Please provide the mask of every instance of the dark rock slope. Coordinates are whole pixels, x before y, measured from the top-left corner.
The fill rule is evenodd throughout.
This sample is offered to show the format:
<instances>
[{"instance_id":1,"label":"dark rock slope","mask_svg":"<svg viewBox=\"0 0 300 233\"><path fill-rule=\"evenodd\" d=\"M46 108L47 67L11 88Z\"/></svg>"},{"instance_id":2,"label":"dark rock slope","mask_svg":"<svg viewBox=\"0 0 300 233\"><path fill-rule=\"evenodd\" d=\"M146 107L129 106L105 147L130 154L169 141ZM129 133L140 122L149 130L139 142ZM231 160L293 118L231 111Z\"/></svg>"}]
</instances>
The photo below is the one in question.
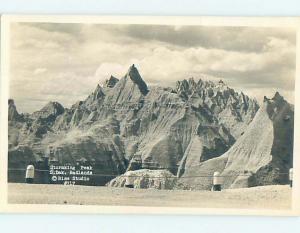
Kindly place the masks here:
<instances>
[{"instance_id":1,"label":"dark rock slope","mask_svg":"<svg viewBox=\"0 0 300 233\"><path fill-rule=\"evenodd\" d=\"M211 189L211 178L205 175L212 175L215 171L219 171L223 177L225 188L249 187L250 186L274 184L284 184L288 182L288 170L292 167L293 157L293 140L294 112L293 107L277 92L272 99L265 98L263 103L252 122L250 123L245 132L226 153L219 157L197 164L194 163L180 178L180 183L200 189ZM189 179L190 176L198 176L198 179Z\"/></svg>"},{"instance_id":2,"label":"dark rock slope","mask_svg":"<svg viewBox=\"0 0 300 233\"><path fill-rule=\"evenodd\" d=\"M53 148L55 159L62 163L75 163L79 160L92 162L96 173L107 174L107 179L100 182L102 184L114 177L119 175L130 169L129 165L134 161L138 161L138 167L148 169L167 169L174 175L181 177L194 171L193 165L203 164L214 159L225 160L219 157L227 152L234 145L247 136L249 126L259 108L257 103L244 94L236 92L221 81L217 83L202 80L196 81L192 78L188 80L178 81L175 88L149 87L144 81L135 66L133 64L121 80L111 76L103 86L98 85L94 91L84 101L79 101L69 108L65 108L56 102L51 102L39 111L32 114L23 115L19 113L11 100L9 107L9 166L25 167L30 161L40 161L50 145ZM264 160L253 166L266 165L268 160ZM286 138L279 131L280 138ZM230 156L231 160L235 160L235 156ZM274 167L279 167L274 161ZM280 150L274 147L274 151Z\"/></svg>"}]
</instances>

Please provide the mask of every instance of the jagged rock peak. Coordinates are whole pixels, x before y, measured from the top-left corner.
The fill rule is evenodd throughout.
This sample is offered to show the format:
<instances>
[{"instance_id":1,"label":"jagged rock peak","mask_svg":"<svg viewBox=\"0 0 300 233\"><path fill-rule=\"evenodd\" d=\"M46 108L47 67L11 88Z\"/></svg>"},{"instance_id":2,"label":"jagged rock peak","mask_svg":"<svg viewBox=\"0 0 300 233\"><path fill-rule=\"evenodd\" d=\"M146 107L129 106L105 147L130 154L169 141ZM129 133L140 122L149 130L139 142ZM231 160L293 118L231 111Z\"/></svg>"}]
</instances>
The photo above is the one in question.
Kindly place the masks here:
<instances>
[{"instance_id":1,"label":"jagged rock peak","mask_svg":"<svg viewBox=\"0 0 300 233\"><path fill-rule=\"evenodd\" d=\"M12 121L17 120L21 119L20 118L20 116L17 110L13 99L9 99L8 102L8 120Z\"/></svg>"},{"instance_id":2,"label":"jagged rock peak","mask_svg":"<svg viewBox=\"0 0 300 233\"><path fill-rule=\"evenodd\" d=\"M220 85L225 85L224 81L221 79L220 79L218 83Z\"/></svg>"},{"instance_id":3,"label":"jagged rock peak","mask_svg":"<svg viewBox=\"0 0 300 233\"><path fill-rule=\"evenodd\" d=\"M200 78L197 83L198 86L202 86L204 82L204 81Z\"/></svg>"},{"instance_id":4,"label":"jagged rock peak","mask_svg":"<svg viewBox=\"0 0 300 233\"><path fill-rule=\"evenodd\" d=\"M271 99L274 101L283 101L284 100L283 95L282 97L278 91L277 90L273 98Z\"/></svg>"},{"instance_id":5,"label":"jagged rock peak","mask_svg":"<svg viewBox=\"0 0 300 233\"><path fill-rule=\"evenodd\" d=\"M179 81L176 82L176 86L175 91L185 98L195 92L209 92L209 95L212 96L216 95L217 92L224 92L228 93L226 95L230 93L234 94L234 90L230 88L221 80L217 82L210 81L205 81L201 79L200 78L197 82L193 80L195 78L191 78L187 81L186 79Z\"/></svg>"},{"instance_id":6,"label":"jagged rock peak","mask_svg":"<svg viewBox=\"0 0 300 233\"><path fill-rule=\"evenodd\" d=\"M8 99L8 104L9 106L13 105L14 107L15 103L14 105L14 100L12 99Z\"/></svg>"},{"instance_id":7,"label":"jagged rock peak","mask_svg":"<svg viewBox=\"0 0 300 233\"><path fill-rule=\"evenodd\" d=\"M276 92L272 98L267 98L269 97L264 96L264 98L263 102L286 102L283 96L282 97L278 91L276 91Z\"/></svg>"},{"instance_id":8,"label":"jagged rock peak","mask_svg":"<svg viewBox=\"0 0 300 233\"><path fill-rule=\"evenodd\" d=\"M192 86L196 86L197 84L192 76L188 81L189 85Z\"/></svg>"},{"instance_id":9,"label":"jagged rock peak","mask_svg":"<svg viewBox=\"0 0 300 233\"><path fill-rule=\"evenodd\" d=\"M93 100L99 99L100 98L104 96L105 95L103 91L103 88L98 84L94 92L93 93Z\"/></svg>"},{"instance_id":10,"label":"jagged rock peak","mask_svg":"<svg viewBox=\"0 0 300 233\"><path fill-rule=\"evenodd\" d=\"M84 101L78 101L70 107L72 108L70 109L76 109L83 105Z\"/></svg>"},{"instance_id":11,"label":"jagged rock peak","mask_svg":"<svg viewBox=\"0 0 300 233\"><path fill-rule=\"evenodd\" d=\"M53 120L59 115L63 114L65 110L63 106L58 102L52 101L51 101L45 105L41 110L37 111L32 114L32 117L37 118L41 117L42 118L48 118L52 120Z\"/></svg>"},{"instance_id":12,"label":"jagged rock peak","mask_svg":"<svg viewBox=\"0 0 300 233\"><path fill-rule=\"evenodd\" d=\"M214 82L210 80L207 81L200 79L196 82L193 77L191 78L189 78L189 80L184 79L176 82L176 87L178 88L187 90L188 89L195 88L196 86L201 87L203 86L205 88L214 88L227 87L226 83L222 80L217 81L219 82Z\"/></svg>"},{"instance_id":13,"label":"jagged rock peak","mask_svg":"<svg viewBox=\"0 0 300 233\"><path fill-rule=\"evenodd\" d=\"M212 88L216 88L221 91L230 90L230 89L226 83L221 79L215 84L215 87L213 84Z\"/></svg>"},{"instance_id":14,"label":"jagged rock peak","mask_svg":"<svg viewBox=\"0 0 300 233\"><path fill-rule=\"evenodd\" d=\"M120 79L118 79L115 77L111 75L110 78L105 81L104 87L106 87L113 88L119 80Z\"/></svg>"},{"instance_id":15,"label":"jagged rock peak","mask_svg":"<svg viewBox=\"0 0 300 233\"><path fill-rule=\"evenodd\" d=\"M281 115L285 110L283 109L291 108L289 103L284 99L285 98L278 93L280 92L276 92L273 98L269 99L271 98L264 97L264 104L271 120L273 120L277 115Z\"/></svg>"},{"instance_id":16,"label":"jagged rock peak","mask_svg":"<svg viewBox=\"0 0 300 233\"><path fill-rule=\"evenodd\" d=\"M64 108L59 102L53 101L51 101L45 105L41 110L42 111L52 110L63 113L64 109Z\"/></svg>"},{"instance_id":17,"label":"jagged rock peak","mask_svg":"<svg viewBox=\"0 0 300 233\"><path fill-rule=\"evenodd\" d=\"M129 69L126 75L126 76L130 76L129 77L132 81L133 82L137 85L140 91L143 95L147 95L147 94L149 91L147 85L142 78L139 73L137 69L134 64L129 68Z\"/></svg>"},{"instance_id":18,"label":"jagged rock peak","mask_svg":"<svg viewBox=\"0 0 300 233\"><path fill-rule=\"evenodd\" d=\"M270 99L265 96L264 97L263 102L266 102L270 100Z\"/></svg>"}]
</instances>

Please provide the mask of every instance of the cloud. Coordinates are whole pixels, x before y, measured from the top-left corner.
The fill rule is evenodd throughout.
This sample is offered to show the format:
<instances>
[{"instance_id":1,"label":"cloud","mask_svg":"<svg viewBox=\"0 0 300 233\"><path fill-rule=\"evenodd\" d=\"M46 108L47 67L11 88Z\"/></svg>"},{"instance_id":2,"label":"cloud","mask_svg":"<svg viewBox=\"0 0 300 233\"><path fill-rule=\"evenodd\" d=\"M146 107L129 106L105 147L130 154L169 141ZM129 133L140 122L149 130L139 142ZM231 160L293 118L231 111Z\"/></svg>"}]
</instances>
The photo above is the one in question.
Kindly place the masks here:
<instances>
[{"instance_id":1,"label":"cloud","mask_svg":"<svg viewBox=\"0 0 300 233\"><path fill-rule=\"evenodd\" d=\"M46 72L48 70L45 68L38 68L36 69L32 72L36 75L42 74Z\"/></svg>"},{"instance_id":2,"label":"cloud","mask_svg":"<svg viewBox=\"0 0 300 233\"><path fill-rule=\"evenodd\" d=\"M174 85L177 80L192 77L196 78L206 76L221 78L230 86L243 91L256 98L262 98L262 94L280 90L289 101L293 102L295 71L295 32L285 28L224 27L176 26L132 25L57 24L32 23L16 23L11 25L11 58L10 96L15 99L19 109L23 112L31 112L40 108L50 100L56 100L68 107L77 101L83 99L92 92L98 83L102 83L111 75L121 78L127 71L131 64L136 64L142 76L149 85Z\"/></svg>"},{"instance_id":3,"label":"cloud","mask_svg":"<svg viewBox=\"0 0 300 233\"><path fill-rule=\"evenodd\" d=\"M146 31L144 25L130 25L123 29L127 35L147 41L160 41L184 47L196 47L198 46L206 48L213 48L238 51L257 52L263 50L265 44L270 36L282 39L287 40L291 43L295 44L296 38L295 34L293 30L280 28L254 27L217 27L195 26L161 26L153 25L148 26Z\"/></svg>"}]
</instances>

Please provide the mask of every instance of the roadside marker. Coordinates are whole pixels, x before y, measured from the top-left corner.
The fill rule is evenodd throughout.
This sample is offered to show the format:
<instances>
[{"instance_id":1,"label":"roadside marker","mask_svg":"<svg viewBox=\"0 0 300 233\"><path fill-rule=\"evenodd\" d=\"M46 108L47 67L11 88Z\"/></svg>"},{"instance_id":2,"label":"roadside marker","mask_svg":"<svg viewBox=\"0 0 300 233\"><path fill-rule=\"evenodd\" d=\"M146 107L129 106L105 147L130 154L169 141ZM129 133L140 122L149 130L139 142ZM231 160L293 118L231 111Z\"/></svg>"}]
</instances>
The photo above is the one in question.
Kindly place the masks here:
<instances>
[{"instance_id":1,"label":"roadside marker","mask_svg":"<svg viewBox=\"0 0 300 233\"><path fill-rule=\"evenodd\" d=\"M220 172L214 172L213 177L213 184L212 191L221 191L222 181L222 177L220 176Z\"/></svg>"},{"instance_id":2,"label":"roadside marker","mask_svg":"<svg viewBox=\"0 0 300 233\"><path fill-rule=\"evenodd\" d=\"M290 186L292 189L293 183L293 168L290 168L289 172L289 176Z\"/></svg>"},{"instance_id":3,"label":"roadside marker","mask_svg":"<svg viewBox=\"0 0 300 233\"><path fill-rule=\"evenodd\" d=\"M28 183L32 184L34 181L35 169L33 165L28 165L26 169L25 179L26 183Z\"/></svg>"}]
</instances>

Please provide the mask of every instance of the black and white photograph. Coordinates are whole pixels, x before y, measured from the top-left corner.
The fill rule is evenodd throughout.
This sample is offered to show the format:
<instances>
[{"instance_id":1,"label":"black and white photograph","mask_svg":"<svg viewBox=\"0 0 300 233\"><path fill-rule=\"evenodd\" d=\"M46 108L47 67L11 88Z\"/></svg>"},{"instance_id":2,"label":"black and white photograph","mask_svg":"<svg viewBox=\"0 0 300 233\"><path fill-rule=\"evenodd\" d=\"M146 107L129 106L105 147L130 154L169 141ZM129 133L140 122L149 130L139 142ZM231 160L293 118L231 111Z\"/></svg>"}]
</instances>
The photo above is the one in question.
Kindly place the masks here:
<instances>
[{"instance_id":1,"label":"black and white photograph","mask_svg":"<svg viewBox=\"0 0 300 233\"><path fill-rule=\"evenodd\" d=\"M33 20L4 19L6 30L2 38L6 47L2 59L6 66L7 95L4 101L8 103L6 123L7 131L3 134L7 144L6 153L2 153L0 162L5 164L7 205L18 207L24 205L30 209L40 205L65 206L90 206L133 207L179 208L200 209L229 209L294 213L300 210L293 205L294 179L298 167L294 167L295 158L294 127L296 119L294 114L297 104L296 91L297 31L294 21L275 19L260 20L267 23L246 23L248 18L224 20L217 20L210 24L205 21L189 20L179 17L173 21L145 20L137 18L126 21L126 17L115 20L92 21L52 20L51 16L44 20L37 18Z\"/></svg>"}]
</instances>

